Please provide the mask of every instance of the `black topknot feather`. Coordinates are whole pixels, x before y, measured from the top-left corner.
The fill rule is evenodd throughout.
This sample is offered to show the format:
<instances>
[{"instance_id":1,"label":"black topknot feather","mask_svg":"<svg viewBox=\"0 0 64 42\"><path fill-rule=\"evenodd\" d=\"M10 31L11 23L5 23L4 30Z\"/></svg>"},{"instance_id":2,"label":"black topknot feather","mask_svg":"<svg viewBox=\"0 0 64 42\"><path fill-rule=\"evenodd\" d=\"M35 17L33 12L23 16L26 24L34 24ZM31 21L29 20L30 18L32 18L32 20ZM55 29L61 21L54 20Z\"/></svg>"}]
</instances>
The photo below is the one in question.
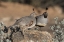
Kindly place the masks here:
<instances>
[{"instance_id":1,"label":"black topknot feather","mask_svg":"<svg viewBox=\"0 0 64 42\"><path fill-rule=\"evenodd\" d=\"M46 10L48 10L48 7L46 7Z\"/></svg>"}]
</instances>

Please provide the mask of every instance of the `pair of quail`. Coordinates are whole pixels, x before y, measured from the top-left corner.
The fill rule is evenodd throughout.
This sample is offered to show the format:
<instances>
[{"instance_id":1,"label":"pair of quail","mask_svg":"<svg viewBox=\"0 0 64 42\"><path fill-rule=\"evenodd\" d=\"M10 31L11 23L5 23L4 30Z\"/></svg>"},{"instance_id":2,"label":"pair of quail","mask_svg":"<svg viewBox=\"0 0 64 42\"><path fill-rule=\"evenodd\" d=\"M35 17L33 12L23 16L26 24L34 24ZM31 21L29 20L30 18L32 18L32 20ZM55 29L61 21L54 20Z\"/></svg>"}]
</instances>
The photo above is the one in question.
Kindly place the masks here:
<instances>
[{"instance_id":1,"label":"pair of quail","mask_svg":"<svg viewBox=\"0 0 64 42\"><path fill-rule=\"evenodd\" d=\"M31 16L26 16L21 18L17 20L16 21L13 25L12 27L15 27L14 28L14 29L12 28L13 32L15 28L16 26L19 27L21 28L19 29L23 32L23 36L25 31L25 30L29 28L33 28L34 26L38 26L42 27L47 25L48 20L47 16L48 18L48 14L47 11L43 13L42 15L36 16L36 13L34 12L29 15ZM47 10L47 8L45 9ZM6 30L7 30L7 29L6 28ZM5 30L4 29L4 31L5 31Z\"/></svg>"},{"instance_id":2,"label":"pair of quail","mask_svg":"<svg viewBox=\"0 0 64 42\"><path fill-rule=\"evenodd\" d=\"M17 21L13 24L19 26L22 31L27 30L25 29L31 28L35 26L46 26L48 21L48 20L47 16L48 17L47 11L45 12L41 15L37 16L35 16L35 12L31 13L30 16L26 16L21 18L17 20L15 20ZM48 8L45 9L48 10Z\"/></svg>"}]
</instances>

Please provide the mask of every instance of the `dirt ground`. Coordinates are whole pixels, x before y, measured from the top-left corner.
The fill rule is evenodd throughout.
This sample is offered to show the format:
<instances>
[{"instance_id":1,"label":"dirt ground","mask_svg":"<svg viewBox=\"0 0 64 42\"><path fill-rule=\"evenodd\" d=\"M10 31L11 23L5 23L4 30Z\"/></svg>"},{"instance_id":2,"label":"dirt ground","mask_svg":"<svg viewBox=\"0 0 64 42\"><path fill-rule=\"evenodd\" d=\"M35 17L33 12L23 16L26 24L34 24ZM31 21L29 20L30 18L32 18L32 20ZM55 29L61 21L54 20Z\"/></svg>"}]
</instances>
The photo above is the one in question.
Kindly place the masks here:
<instances>
[{"instance_id":1,"label":"dirt ground","mask_svg":"<svg viewBox=\"0 0 64 42\"><path fill-rule=\"evenodd\" d=\"M8 2L2 2L2 6L0 6L0 20L3 21L6 26L10 26L10 25L14 24L15 20L21 17L23 17L29 15L31 15L29 14L33 12L32 8L33 10L34 7L30 5L21 4ZM60 7L56 6L52 7L49 7L48 12L47 10L48 14L48 25L45 27L41 28L41 30L50 32L52 35L52 33L49 27L53 24L54 24L54 17L59 17L59 19L60 21L63 17L64 19L64 15L62 13L62 9ZM39 15L43 13L45 10L46 9L39 8L35 8L35 12Z\"/></svg>"}]
</instances>

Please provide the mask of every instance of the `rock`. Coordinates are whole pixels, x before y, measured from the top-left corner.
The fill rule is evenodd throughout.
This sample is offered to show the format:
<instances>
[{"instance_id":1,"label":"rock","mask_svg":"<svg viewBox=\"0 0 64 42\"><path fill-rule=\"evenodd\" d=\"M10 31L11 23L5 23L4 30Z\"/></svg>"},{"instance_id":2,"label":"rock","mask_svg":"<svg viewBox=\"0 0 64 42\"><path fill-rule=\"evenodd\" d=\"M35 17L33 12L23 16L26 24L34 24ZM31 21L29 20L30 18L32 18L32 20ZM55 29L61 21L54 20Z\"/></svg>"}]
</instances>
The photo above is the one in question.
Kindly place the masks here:
<instances>
[{"instance_id":1,"label":"rock","mask_svg":"<svg viewBox=\"0 0 64 42\"><path fill-rule=\"evenodd\" d=\"M46 31L42 31L32 30L26 30L25 33L24 37L25 35L24 42L53 42L52 39L52 38L51 34ZM21 40L21 42L22 42L22 41Z\"/></svg>"}]
</instances>

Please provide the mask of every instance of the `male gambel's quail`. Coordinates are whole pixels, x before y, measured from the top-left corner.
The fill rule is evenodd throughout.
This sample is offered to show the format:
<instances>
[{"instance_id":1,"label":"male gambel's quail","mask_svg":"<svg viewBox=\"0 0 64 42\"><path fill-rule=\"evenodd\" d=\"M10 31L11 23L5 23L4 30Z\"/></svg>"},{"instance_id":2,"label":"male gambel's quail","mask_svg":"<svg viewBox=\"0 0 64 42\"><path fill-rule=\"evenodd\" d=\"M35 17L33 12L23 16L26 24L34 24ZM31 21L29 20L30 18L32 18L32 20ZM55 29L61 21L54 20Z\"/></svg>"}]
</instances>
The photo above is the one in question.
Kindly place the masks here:
<instances>
[{"instance_id":1,"label":"male gambel's quail","mask_svg":"<svg viewBox=\"0 0 64 42\"><path fill-rule=\"evenodd\" d=\"M42 26L42 27L47 25L48 21L48 15L47 11L43 13L43 14L36 17L36 25L38 26ZM48 10L48 8L45 9Z\"/></svg>"}]
</instances>

